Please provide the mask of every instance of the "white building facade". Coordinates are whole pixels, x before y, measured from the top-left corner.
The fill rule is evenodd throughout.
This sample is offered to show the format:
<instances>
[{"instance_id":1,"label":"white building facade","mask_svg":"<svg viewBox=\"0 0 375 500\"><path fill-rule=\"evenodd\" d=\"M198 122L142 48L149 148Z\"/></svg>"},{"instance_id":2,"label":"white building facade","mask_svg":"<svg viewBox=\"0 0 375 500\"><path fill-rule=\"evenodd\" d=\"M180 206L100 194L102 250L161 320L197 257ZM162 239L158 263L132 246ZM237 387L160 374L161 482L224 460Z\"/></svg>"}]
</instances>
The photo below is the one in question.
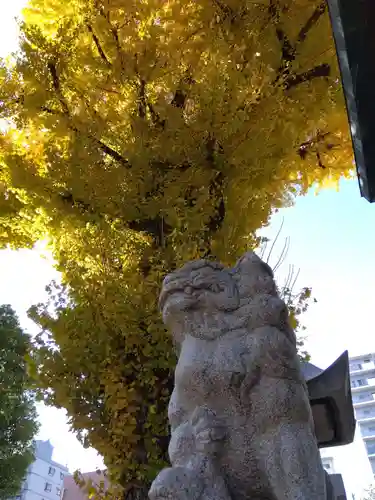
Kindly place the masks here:
<instances>
[{"instance_id":1,"label":"white building facade","mask_svg":"<svg viewBox=\"0 0 375 500\"><path fill-rule=\"evenodd\" d=\"M373 480L373 475L370 463L368 459L366 449L360 433L359 427L357 423L354 441L351 444L329 448L324 448L320 450L323 466L329 474L341 474L347 496L347 500L363 500L365 491L369 487Z\"/></svg>"},{"instance_id":2,"label":"white building facade","mask_svg":"<svg viewBox=\"0 0 375 500\"><path fill-rule=\"evenodd\" d=\"M49 441L36 441L35 446L35 461L30 465L20 493L15 500L61 500L63 489L64 477L69 474L68 469L62 465L52 461L53 447Z\"/></svg>"},{"instance_id":3,"label":"white building facade","mask_svg":"<svg viewBox=\"0 0 375 500\"><path fill-rule=\"evenodd\" d=\"M373 473L375 476L375 353L371 353L360 356L350 357L350 372L352 395L355 414L366 449Z\"/></svg>"}]
</instances>

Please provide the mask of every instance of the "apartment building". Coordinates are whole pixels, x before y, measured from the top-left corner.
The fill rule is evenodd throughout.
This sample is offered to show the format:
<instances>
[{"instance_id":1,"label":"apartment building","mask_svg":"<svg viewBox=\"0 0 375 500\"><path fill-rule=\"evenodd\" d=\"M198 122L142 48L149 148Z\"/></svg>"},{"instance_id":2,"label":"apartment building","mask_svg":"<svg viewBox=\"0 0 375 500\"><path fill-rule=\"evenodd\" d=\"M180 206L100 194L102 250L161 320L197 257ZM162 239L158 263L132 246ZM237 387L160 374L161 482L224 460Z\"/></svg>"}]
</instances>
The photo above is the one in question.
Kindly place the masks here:
<instances>
[{"instance_id":1,"label":"apartment building","mask_svg":"<svg viewBox=\"0 0 375 500\"><path fill-rule=\"evenodd\" d=\"M15 500L61 500L65 476L69 475L68 469L64 466L55 462L52 460L53 448L52 444L48 441L35 441L35 461L28 467L27 475L23 483L21 491Z\"/></svg>"},{"instance_id":2,"label":"apartment building","mask_svg":"<svg viewBox=\"0 0 375 500\"><path fill-rule=\"evenodd\" d=\"M62 500L89 500L89 496L87 492L86 488L80 488L76 483L73 476L66 476L64 479ZM88 486L90 483L96 488L100 489L100 485L102 484L104 489L108 489L109 485L109 481L106 477L104 472L96 471L81 474L82 478Z\"/></svg>"},{"instance_id":3,"label":"apartment building","mask_svg":"<svg viewBox=\"0 0 375 500\"><path fill-rule=\"evenodd\" d=\"M350 357L350 372L352 396L356 419L358 423L363 440L365 444L367 453L372 469L373 474L375 475L375 353L369 353L363 355Z\"/></svg>"},{"instance_id":4,"label":"apartment building","mask_svg":"<svg viewBox=\"0 0 375 500\"><path fill-rule=\"evenodd\" d=\"M373 480L373 473L367 455L366 449L360 433L359 425L357 424L355 435L353 443L347 445L321 449L320 452L323 466L330 475L333 482L337 482L341 476L345 487L346 496L347 500L363 500L365 490L369 487ZM339 493L336 498L341 498Z\"/></svg>"}]
</instances>

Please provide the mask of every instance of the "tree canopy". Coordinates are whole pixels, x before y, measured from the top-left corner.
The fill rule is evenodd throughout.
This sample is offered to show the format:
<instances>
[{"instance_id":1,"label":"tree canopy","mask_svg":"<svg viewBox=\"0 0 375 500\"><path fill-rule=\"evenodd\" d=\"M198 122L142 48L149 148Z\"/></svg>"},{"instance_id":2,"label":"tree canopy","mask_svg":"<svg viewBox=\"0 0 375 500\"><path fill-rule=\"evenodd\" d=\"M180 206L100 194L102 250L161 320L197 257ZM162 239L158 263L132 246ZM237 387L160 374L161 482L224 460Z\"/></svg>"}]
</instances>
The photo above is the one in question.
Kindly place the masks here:
<instances>
[{"instance_id":1,"label":"tree canopy","mask_svg":"<svg viewBox=\"0 0 375 500\"><path fill-rule=\"evenodd\" d=\"M30 345L29 338L20 328L14 311L7 305L1 305L0 310L0 500L6 500L18 494L28 467L33 460L33 439L37 431L36 413L33 396L30 392L30 383L27 372L26 359Z\"/></svg>"},{"instance_id":2,"label":"tree canopy","mask_svg":"<svg viewBox=\"0 0 375 500\"><path fill-rule=\"evenodd\" d=\"M144 495L147 483L166 460L168 437L166 407L173 384L174 357L170 340L157 314L157 297L163 275L187 260L204 256L230 264L244 251L257 245L256 231L268 222L273 210L292 204L295 196L302 195L314 184L321 186L349 175L352 164L350 139L325 0L205 0L201 2L174 0L32 0L24 13L20 51L2 63L0 70L0 115L9 125L0 137L0 243L17 247L32 246L37 239L48 238L63 278L62 286L50 285L52 312L48 305L35 306L30 313L43 330L34 352L34 371L45 402L67 409L71 425L83 442L96 448L103 456L112 475L129 495Z\"/></svg>"}]
</instances>

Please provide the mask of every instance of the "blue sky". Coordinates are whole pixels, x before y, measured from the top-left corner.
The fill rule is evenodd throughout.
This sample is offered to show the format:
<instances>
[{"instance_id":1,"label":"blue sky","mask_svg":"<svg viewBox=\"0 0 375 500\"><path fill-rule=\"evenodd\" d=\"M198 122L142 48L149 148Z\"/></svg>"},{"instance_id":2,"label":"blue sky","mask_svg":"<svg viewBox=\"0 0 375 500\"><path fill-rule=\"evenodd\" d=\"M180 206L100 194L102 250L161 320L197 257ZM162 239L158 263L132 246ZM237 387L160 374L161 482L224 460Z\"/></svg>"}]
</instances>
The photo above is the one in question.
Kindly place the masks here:
<instances>
[{"instance_id":1,"label":"blue sky","mask_svg":"<svg viewBox=\"0 0 375 500\"><path fill-rule=\"evenodd\" d=\"M375 340L373 324L375 272L375 204L371 205L360 197L357 181L341 182L339 193L334 190L323 191L316 196L312 190L306 197L298 199L294 207L283 210L273 216L270 227L262 232L270 238L275 236L283 219L283 229L274 253L275 260L285 237L290 237L290 248L285 263L277 274L279 280L287 273L288 265L293 264L300 272L297 286L311 286L318 303L312 306L304 318L308 336L307 347L315 364L326 367L347 348L352 355L375 350ZM41 257L41 247L34 251L0 251L0 303L11 303L19 314L24 327L33 332L34 327L27 319L25 313L29 306L46 298L44 289L49 281L57 277L51 259ZM71 471L77 468L87 471L101 465L101 461L94 450L84 450L68 429L63 411L39 406L39 412L41 424L40 438L50 439L55 448L54 460L68 465ZM11 4L3 1L0 10L0 55L5 55L16 48L17 30L12 20L24 4L24 0L12 0Z\"/></svg>"},{"instance_id":2,"label":"blue sky","mask_svg":"<svg viewBox=\"0 0 375 500\"><path fill-rule=\"evenodd\" d=\"M325 367L347 348L352 355L375 349L375 336L373 332L373 290L375 282L375 204L370 204L360 197L357 180L340 182L340 191L326 190L316 195L313 190L305 197L297 199L294 207L282 210L273 217L270 227L263 231L271 238L275 235L283 219L284 223L281 237L290 237L290 248L283 270L285 274L289 263L300 269L298 284L302 286L311 286L318 302L311 307L304 318L308 337L307 346L315 363Z\"/></svg>"}]
</instances>

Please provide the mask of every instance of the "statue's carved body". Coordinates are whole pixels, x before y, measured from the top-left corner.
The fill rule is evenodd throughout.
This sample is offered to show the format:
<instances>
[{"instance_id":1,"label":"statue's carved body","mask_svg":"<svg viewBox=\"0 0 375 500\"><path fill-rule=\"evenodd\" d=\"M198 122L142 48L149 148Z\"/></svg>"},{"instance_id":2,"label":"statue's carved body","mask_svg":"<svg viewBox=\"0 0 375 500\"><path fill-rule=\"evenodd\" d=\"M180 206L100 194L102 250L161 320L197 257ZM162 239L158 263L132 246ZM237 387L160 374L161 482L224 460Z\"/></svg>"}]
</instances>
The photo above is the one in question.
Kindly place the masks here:
<instances>
[{"instance_id":1,"label":"statue's carved body","mask_svg":"<svg viewBox=\"0 0 375 500\"><path fill-rule=\"evenodd\" d=\"M204 261L190 263L166 278L161 296L161 305L165 322L171 328L179 350L179 359L175 374L175 387L170 402L169 413L172 435L169 450L172 468L164 471L155 481L150 493L151 499L258 500L326 500L324 474L314 434L313 422L306 387L300 370L294 334L289 326L285 305L277 295L271 270L253 254L247 254L239 262L232 271ZM192 483L191 475L194 471L196 486L187 484L185 495L181 486L184 482Z\"/></svg>"}]
</instances>

